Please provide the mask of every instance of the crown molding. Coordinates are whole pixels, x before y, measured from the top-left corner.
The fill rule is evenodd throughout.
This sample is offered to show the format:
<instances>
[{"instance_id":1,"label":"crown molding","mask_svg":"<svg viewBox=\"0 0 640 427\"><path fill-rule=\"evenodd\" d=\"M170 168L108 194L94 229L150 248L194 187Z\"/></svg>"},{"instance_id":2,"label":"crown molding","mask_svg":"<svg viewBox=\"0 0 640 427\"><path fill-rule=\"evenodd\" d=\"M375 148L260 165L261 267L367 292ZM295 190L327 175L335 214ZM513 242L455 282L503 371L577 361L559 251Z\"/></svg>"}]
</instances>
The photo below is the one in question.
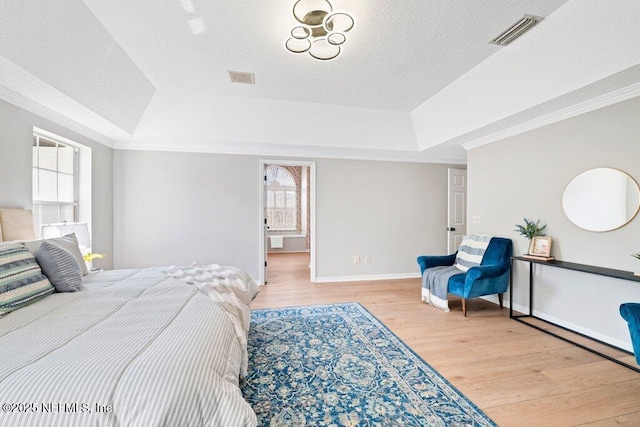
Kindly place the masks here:
<instances>
[{"instance_id":1,"label":"crown molding","mask_svg":"<svg viewBox=\"0 0 640 427\"><path fill-rule=\"evenodd\" d=\"M636 83L631 85L568 107L504 129L462 144L463 148L468 151L512 136L520 134L551 124L577 116L611 105L631 99L640 95L640 83Z\"/></svg>"},{"instance_id":2,"label":"crown molding","mask_svg":"<svg viewBox=\"0 0 640 427\"><path fill-rule=\"evenodd\" d=\"M107 137L83 125L60 114L43 105L36 102L4 86L0 85L0 99L55 123L110 148L114 148L114 141Z\"/></svg>"},{"instance_id":3,"label":"crown molding","mask_svg":"<svg viewBox=\"0 0 640 427\"><path fill-rule=\"evenodd\" d=\"M171 139L147 140L143 139L129 140L113 140L4 86L0 85L0 99L55 123L110 148L120 150L164 151L173 152L208 153L265 156L279 156L303 158L320 158L427 163L458 164L466 164L466 158L424 155L417 151L409 151L359 148L331 147L271 144L243 142L238 143L203 140Z\"/></svg>"},{"instance_id":4,"label":"crown molding","mask_svg":"<svg viewBox=\"0 0 640 427\"><path fill-rule=\"evenodd\" d=\"M114 149L121 150L157 151L174 152L221 154L263 156L275 156L299 158L316 158L383 161L422 163L466 164L466 158L442 157L433 156L427 157L417 151L409 151L355 148L288 145L241 142L237 143L220 141L169 139L147 140L138 139L127 141L115 141Z\"/></svg>"}]
</instances>

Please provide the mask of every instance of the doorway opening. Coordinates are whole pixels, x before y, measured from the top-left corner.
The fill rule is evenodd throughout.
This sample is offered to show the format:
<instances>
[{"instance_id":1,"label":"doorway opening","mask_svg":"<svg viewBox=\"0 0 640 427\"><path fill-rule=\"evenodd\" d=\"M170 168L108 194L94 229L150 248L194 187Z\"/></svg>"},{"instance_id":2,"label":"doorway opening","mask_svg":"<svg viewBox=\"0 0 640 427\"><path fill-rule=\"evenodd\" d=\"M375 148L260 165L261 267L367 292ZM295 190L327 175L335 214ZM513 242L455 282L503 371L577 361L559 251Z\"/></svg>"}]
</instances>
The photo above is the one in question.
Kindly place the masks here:
<instances>
[{"instance_id":1,"label":"doorway opening","mask_svg":"<svg viewBox=\"0 0 640 427\"><path fill-rule=\"evenodd\" d=\"M288 271L296 270L296 275L305 274L311 282L315 281L315 162L307 161L291 161L261 160L260 229L260 244L261 262L264 266L261 279L261 283L268 283L271 275L286 275Z\"/></svg>"}]
</instances>

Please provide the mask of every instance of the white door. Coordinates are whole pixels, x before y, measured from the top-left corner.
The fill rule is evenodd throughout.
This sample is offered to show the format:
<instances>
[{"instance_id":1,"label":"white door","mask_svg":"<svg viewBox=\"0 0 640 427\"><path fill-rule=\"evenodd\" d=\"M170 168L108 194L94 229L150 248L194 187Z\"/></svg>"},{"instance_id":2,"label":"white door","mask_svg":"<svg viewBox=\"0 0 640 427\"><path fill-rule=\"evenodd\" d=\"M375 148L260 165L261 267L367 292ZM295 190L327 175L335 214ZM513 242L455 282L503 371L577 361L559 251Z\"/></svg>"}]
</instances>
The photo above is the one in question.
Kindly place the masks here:
<instances>
[{"instance_id":1,"label":"white door","mask_svg":"<svg viewBox=\"0 0 640 427\"><path fill-rule=\"evenodd\" d=\"M263 189L262 193L263 201L263 232L264 240L263 238L264 268L263 276L264 280L264 284L267 284L267 280L268 246L268 237L267 230L270 228L267 224L267 182L266 165L263 165Z\"/></svg>"},{"instance_id":2,"label":"white door","mask_svg":"<svg viewBox=\"0 0 640 427\"><path fill-rule=\"evenodd\" d=\"M466 196L467 170L454 169L448 168L448 223L447 227L448 241L448 254L455 253L462 241L463 236L466 234Z\"/></svg>"}]
</instances>

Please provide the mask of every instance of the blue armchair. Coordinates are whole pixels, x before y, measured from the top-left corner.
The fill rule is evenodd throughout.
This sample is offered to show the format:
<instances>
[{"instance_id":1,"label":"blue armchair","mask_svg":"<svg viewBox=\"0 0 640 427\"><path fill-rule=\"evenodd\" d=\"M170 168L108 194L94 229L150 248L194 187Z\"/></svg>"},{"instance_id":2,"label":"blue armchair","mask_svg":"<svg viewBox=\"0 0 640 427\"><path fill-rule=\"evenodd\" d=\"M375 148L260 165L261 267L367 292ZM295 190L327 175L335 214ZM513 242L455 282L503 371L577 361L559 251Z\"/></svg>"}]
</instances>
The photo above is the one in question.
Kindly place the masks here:
<instances>
[{"instance_id":1,"label":"blue armchair","mask_svg":"<svg viewBox=\"0 0 640 427\"><path fill-rule=\"evenodd\" d=\"M635 356L637 364L640 364L640 303L623 303L619 308L621 316L627 321Z\"/></svg>"},{"instance_id":2,"label":"blue armchair","mask_svg":"<svg viewBox=\"0 0 640 427\"><path fill-rule=\"evenodd\" d=\"M462 306L464 317L467 313L466 299L479 297L487 295L498 294L500 306L503 309L503 295L509 287L509 274L511 263L510 258L512 254L512 241L506 238L492 237L479 266L472 267L465 273L455 275L450 278L448 284L448 292L462 298ZM453 266L458 252L451 255L443 256L419 256L417 260L423 276L425 270L437 266Z\"/></svg>"}]
</instances>

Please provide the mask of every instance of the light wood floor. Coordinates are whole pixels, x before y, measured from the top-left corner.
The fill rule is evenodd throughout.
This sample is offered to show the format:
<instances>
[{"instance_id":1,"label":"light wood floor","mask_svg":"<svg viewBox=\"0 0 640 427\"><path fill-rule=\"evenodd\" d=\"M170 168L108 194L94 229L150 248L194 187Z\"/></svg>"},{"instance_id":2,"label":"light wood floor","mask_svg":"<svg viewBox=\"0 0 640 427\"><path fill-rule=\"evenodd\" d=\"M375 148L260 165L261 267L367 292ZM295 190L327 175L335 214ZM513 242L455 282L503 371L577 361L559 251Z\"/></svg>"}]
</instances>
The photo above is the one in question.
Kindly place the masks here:
<instances>
[{"instance_id":1,"label":"light wood floor","mask_svg":"<svg viewBox=\"0 0 640 427\"><path fill-rule=\"evenodd\" d=\"M308 254L277 254L268 256L269 281L253 302L252 308L270 308L358 301L379 319L500 426L610 426L617 425L640 426L640 374L623 367L509 319L507 309L500 310L498 306L479 299L468 301L468 317L462 317L460 300L450 301L451 313L445 313L420 301L420 279L317 284L309 283Z\"/></svg>"}]
</instances>

